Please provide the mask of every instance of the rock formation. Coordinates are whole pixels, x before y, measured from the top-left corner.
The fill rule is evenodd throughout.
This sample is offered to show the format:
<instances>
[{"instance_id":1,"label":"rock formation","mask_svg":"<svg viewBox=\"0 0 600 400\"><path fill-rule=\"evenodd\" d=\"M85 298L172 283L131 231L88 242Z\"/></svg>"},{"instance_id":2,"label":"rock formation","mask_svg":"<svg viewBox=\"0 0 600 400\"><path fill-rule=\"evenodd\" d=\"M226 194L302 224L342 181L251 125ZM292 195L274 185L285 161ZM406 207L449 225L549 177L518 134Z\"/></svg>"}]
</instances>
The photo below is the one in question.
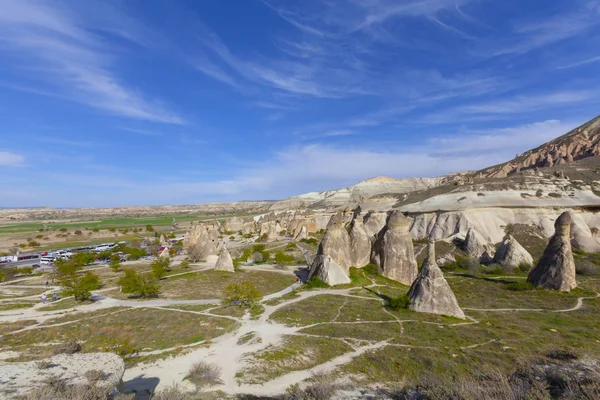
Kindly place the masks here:
<instances>
[{"instance_id":1,"label":"rock formation","mask_svg":"<svg viewBox=\"0 0 600 400\"><path fill-rule=\"evenodd\" d=\"M260 229L260 236L265 238L267 240L274 240L278 238L282 228L278 221L269 221L261 223Z\"/></svg>"},{"instance_id":2,"label":"rock formation","mask_svg":"<svg viewBox=\"0 0 600 400\"><path fill-rule=\"evenodd\" d=\"M170 257L169 248L165 247L159 254L159 257L169 258Z\"/></svg>"},{"instance_id":3,"label":"rock formation","mask_svg":"<svg viewBox=\"0 0 600 400\"><path fill-rule=\"evenodd\" d=\"M410 309L417 312L446 315L462 319L465 319L464 313L460 307L452 290L444 277L443 273L436 263L435 256L435 246L434 242L430 241L427 248L427 255L419 272L408 293L411 302Z\"/></svg>"},{"instance_id":4,"label":"rock formation","mask_svg":"<svg viewBox=\"0 0 600 400\"><path fill-rule=\"evenodd\" d=\"M192 225L192 229L187 233L183 242L183 246L193 260L199 260L206 259L208 256L217 254L219 232L214 226L201 224Z\"/></svg>"},{"instance_id":5,"label":"rock formation","mask_svg":"<svg viewBox=\"0 0 600 400\"><path fill-rule=\"evenodd\" d=\"M480 235L478 231L471 227L468 231L464 241L464 251L472 257L477 259L484 263L492 261L491 252L493 255L492 246L488 244L486 240Z\"/></svg>"},{"instance_id":6,"label":"rock formation","mask_svg":"<svg viewBox=\"0 0 600 400\"><path fill-rule=\"evenodd\" d=\"M39 368L39 361L19 362L12 362L5 365L0 365L0 390L3 399L24 398L28 392L46 382L60 378L69 386L82 386L88 384L88 380L85 376L87 372L95 370L102 372L102 378L96 383L96 387L102 388L108 393L112 392L120 385L125 369L125 364L120 357L112 353L76 353L71 355L61 354L42 360L53 367L47 368Z\"/></svg>"},{"instance_id":7,"label":"rock formation","mask_svg":"<svg viewBox=\"0 0 600 400\"><path fill-rule=\"evenodd\" d=\"M385 227L378 233L372 248L371 258L371 262L379 265L383 275L388 278L402 283L406 285L411 285L417 277L418 271L417 263L415 259L413 245L409 230L411 220L398 211L394 211L389 216Z\"/></svg>"},{"instance_id":8,"label":"rock formation","mask_svg":"<svg viewBox=\"0 0 600 400\"><path fill-rule=\"evenodd\" d=\"M227 248L224 245L215 265L214 269L218 271L235 272L232 258Z\"/></svg>"},{"instance_id":9,"label":"rock formation","mask_svg":"<svg viewBox=\"0 0 600 400\"><path fill-rule=\"evenodd\" d=\"M295 238L296 241L299 241L307 238L308 237L308 233L307 228L303 225L298 233Z\"/></svg>"},{"instance_id":10,"label":"rock formation","mask_svg":"<svg viewBox=\"0 0 600 400\"><path fill-rule=\"evenodd\" d=\"M576 271L575 264L571 248L571 233L572 217L569 212L565 212L555 221L555 233L552 237L540 260L530 273L527 280L536 286L564 291L569 291L577 286L576 279Z\"/></svg>"},{"instance_id":11,"label":"rock formation","mask_svg":"<svg viewBox=\"0 0 600 400\"><path fill-rule=\"evenodd\" d=\"M233 217L224 221L223 226L224 231L230 232L234 232L236 233L242 229L244 222L241 218L237 217Z\"/></svg>"},{"instance_id":12,"label":"rock formation","mask_svg":"<svg viewBox=\"0 0 600 400\"><path fill-rule=\"evenodd\" d=\"M331 286L352 283L348 275L343 268L334 261L331 256L321 254L317 255L311 266L309 274L307 279L309 280L317 276L322 281Z\"/></svg>"},{"instance_id":13,"label":"rock formation","mask_svg":"<svg viewBox=\"0 0 600 400\"><path fill-rule=\"evenodd\" d=\"M161 234L159 238L160 245L163 246L168 246L170 244L168 240L165 236L164 234Z\"/></svg>"},{"instance_id":14,"label":"rock formation","mask_svg":"<svg viewBox=\"0 0 600 400\"><path fill-rule=\"evenodd\" d=\"M515 268L523 264L533 266L533 258L516 240L512 235L508 235L500 245L496 251L493 262L502 265L506 271L510 273L514 272Z\"/></svg>"},{"instance_id":15,"label":"rock formation","mask_svg":"<svg viewBox=\"0 0 600 400\"><path fill-rule=\"evenodd\" d=\"M345 226L346 217L341 211L332 216L327 227L327 231L319 246L318 254L330 256L335 264L341 267L347 275L349 272L349 268L354 265L351 255L350 238Z\"/></svg>"},{"instance_id":16,"label":"rock formation","mask_svg":"<svg viewBox=\"0 0 600 400\"><path fill-rule=\"evenodd\" d=\"M256 231L256 226L253 220L251 221L245 222L242 226L242 234L245 235L254 234Z\"/></svg>"},{"instance_id":17,"label":"rock formation","mask_svg":"<svg viewBox=\"0 0 600 400\"><path fill-rule=\"evenodd\" d=\"M372 245L371 237L368 232L363 222L363 218L359 216L355 216L348 226L348 231L350 251L350 259L351 265L360 268L368 264L369 264Z\"/></svg>"}]
</instances>

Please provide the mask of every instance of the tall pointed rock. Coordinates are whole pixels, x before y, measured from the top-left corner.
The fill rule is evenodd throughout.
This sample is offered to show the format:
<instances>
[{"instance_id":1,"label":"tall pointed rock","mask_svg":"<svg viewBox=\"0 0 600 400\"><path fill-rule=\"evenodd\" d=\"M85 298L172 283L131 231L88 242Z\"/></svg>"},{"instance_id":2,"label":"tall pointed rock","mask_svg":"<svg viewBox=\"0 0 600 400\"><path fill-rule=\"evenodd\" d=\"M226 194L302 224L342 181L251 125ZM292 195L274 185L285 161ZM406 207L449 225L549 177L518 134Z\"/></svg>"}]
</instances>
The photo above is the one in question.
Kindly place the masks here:
<instances>
[{"instance_id":1,"label":"tall pointed rock","mask_svg":"<svg viewBox=\"0 0 600 400\"><path fill-rule=\"evenodd\" d=\"M576 269L571 247L571 227L573 220L570 212L565 212L558 217L555 223L555 233L551 238L539 262L531 271L527 280L536 286L563 291L569 291L577 287L576 276Z\"/></svg>"},{"instance_id":2,"label":"tall pointed rock","mask_svg":"<svg viewBox=\"0 0 600 400\"><path fill-rule=\"evenodd\" d=\"M232 258L227 248L224 245L215 265L215 270L217 271L236 272L234 267Z\"/></svg>"},{"instance_id":3,"label":"tall pointed rock","mask_svg":"<svg viewBox=\"0 0 600 400\"><path fill-rule=\"evenodd\" d=\"M436 263L435 256L435 243L429 240L427 251L428 252L417 278L412 285L409 291L408 295L411 301L410 309L417 312L445 315L463 319L465 319L465 315L460 307L452 290L444 277L443 273Z\"/></svg>"},{"instance_id":4,"label":"tall pointed rock","mask_svg":"<svg viewBox=\"0 0 600 400\"><path fill-rule=\"evenodd\" d=\"M390 215L384 228L378 233L372 248L371 258L371 262L379 265L382 275L390 279L397 281L406 285L411 285L417 277L418 271L417 263L415 258L412 240L409 231L411 219L406 217L399 211L394 211Z\"/></svg>"}]
</instances>

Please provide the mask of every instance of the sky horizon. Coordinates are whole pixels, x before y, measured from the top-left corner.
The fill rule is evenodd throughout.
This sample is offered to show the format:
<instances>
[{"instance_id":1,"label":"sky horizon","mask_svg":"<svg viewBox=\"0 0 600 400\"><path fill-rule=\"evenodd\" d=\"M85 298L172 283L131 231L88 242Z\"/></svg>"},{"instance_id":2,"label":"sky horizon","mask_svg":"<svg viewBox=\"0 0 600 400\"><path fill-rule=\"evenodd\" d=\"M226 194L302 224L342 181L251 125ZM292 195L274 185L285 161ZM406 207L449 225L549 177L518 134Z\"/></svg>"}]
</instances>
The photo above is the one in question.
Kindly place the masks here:
<instances>
[{"instance_id":1,"label":"sky horizon","mask_svg":"<svg viewBox=\"0 0 600 400\"><path fill-rule=\"evenodd\" d=\"M376 176L431 177L496 165L565 133L600 114L600 0L543 0L494 2L490 0L261 0L249 1L131 0L95 2L35 0L0 0L0 114L3 123L0 135L0 208L51 206L60 208L193 204L227 201L276 200L308 192L345 187Z\"/></svg>"}]
</instances>

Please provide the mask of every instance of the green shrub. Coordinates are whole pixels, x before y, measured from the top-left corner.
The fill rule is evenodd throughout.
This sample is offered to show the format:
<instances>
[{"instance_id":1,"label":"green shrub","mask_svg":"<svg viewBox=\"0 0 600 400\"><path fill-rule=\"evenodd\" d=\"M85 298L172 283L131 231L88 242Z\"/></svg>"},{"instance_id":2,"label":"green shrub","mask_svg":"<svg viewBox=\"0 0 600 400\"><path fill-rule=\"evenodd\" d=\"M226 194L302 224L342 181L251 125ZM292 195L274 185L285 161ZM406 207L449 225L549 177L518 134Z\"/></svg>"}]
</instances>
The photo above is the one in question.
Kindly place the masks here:
<instances>
[{"instance_id":1,"label":"green shrub","mask_svg":"<svg viewBox=\"0 0 600 400\"><path fill-rule=\"evenodd\" d=\"M318 245L318 243L317 239L313 238L304 238L306 239L301 239L300 242L301 242L313 245Z\"/></svg>"},{"instance_id":2,"label":"green shrub","mask_svg":"<svg viewBox=\"0 0 600 400\"><path fill-rule=\"evenodd\" d=\"M97 275L90 271L88 271L83 276L79 276L74 272L67 276L63 276L61 280L61 284L64 288L63 293L66 297L72 295L77 302L82 301L89 300L91 295L91 291L99 288L100 279Z\"/></svg>"},{"instance_id":3,"label":"green shrub","mask_svg":"<svg viewBox=\"0 0 600 400\"><path fill-rule=\"evenodd\" d=\"M501 265L497 264L491 264L490 266L483 268L483 272L486 274L491 275L496 275L498 276L503 275L506 273L504 269Z\"/></svg>"},{"instance_id":4,"label":"green shrub","mask_svg":"<svg viewBox=\"0 0 600 400\"><path fill-rule=\"evenodd\" d=\"M146 231L151 232L155 231L154 230L153 226L149 224L147 225L146 226Z\"/></svg>"},{"instance_id":5,"label":"green shrub","mask_svg":"<svg viewBox=\"0 0 600 400\"><path fill-rule=\"evenodd\" d=\"M296 250L297 248L297 246L293 243L291 242L287 244L285 248L287 250Z\"/></svg>"},{"instance_id":6,"label":"green shrub","mask_svg":"<svg viewBox=\"0 0 600 400\"><path fill-rule=\"evenodd\" d=\"M515 268L515 273L520 274L527 274L532 268L533 267L529 264L525 263L521 263L520 265Z\"/></svg>"},{"instance_id":7,"label":"green shrub","mask_svg":"<svg viewBox=\"0 0 600 400\"><path fill-rule=\"evenodd\" d=\"M326 283L316 276L314 276L304 284L304 288L309 289L322 288L326 288L330 287Z\"/></svg>"},{"instance_id":8,"label":"green shrub","mask_svg":"<svg viewBox=\"0 0 600 400\"><path fill-rule=\"evenodd\" d=\"M527 291L534 290L535 286L531 283L523 280L518 282L512 283L505 286L506 290L517 291Z\"/></svg>"},{"instance_id":9,"label":"green shrub","mask_svg":"<svg viewBox=\"0 0 600 400\"><path fill-rule=\"evenodd\" d=\"M150 266L153 272L155 278L160 279L166 275L171 271L170 264L171 260L167 257L159 257L153 261Z\"/></svg>"},{"instance_id":10,"label":"green shrub","mask_svg":"<svg viewBox=\"0 0 600 400\"><path fill-rule=\"evenodd\" d=\"M227 286L224 291L224 295L223 304L235 304L243 307L252 308L259 302L262 296L252 283L248 282L243 282L238 284L234 283Z\"/></svg>"},{"instance_id":11,"label":"green shrub","mask_svg":"<svg viewBox=\"0 0 600 400\"><path fill-rule=\"evenodd\" d=\"M407 309L411 303L409 298L407 294L403 294L393 298L388 299L387 307L393 309Z\"/></svg>"},{"instance_id":12,"label":"green shrub","mask_svg":"<svg viewBox=\"0 0 600 400\"><path fill-rule=\"evenodd\" d=\"M294 260L292 256L288 254L286 254L282 252L278 252L275 256L275 260L276 264L282 266L286 266L292 264L293 260Z\"/></svg>"},{"instance_id":13,"label":"green shrub","mask_svg":"<svg viewBox=\"0 0 600 400\"><path fill-rule=\"evenodd\" d=\"M189 260L190 259L186 258L185 259L181 261L180 266L182 268L189 268L190 264Z\"/></svg>"},{"instance_id":14,"label":"green shrub","mask_svg":"<svg viewBox=\"0 0 600 400\"><path fill-rule=\"evenodd\" d=\"M141 297L157 297L159 293L160 287L157 280L153 276L152 274L147 273L143 274L139 274L134 270L130 268L126 268L124 271L124 275L117 281L117 285L121 286L121 291L127 294L129 293L137 295Z\"/></svg>"},{"instance_id":15,"label":"green shrub","mask_svg":"<svg viewBox=\"0 0 600 400\"><path fill-rule=\"evenodd\" d=\"M120 256L116 254L115 254L111 256L109 265L111 269L115 272L118 272L121 267L120 258Z\"/></svg>"}]
</instances>

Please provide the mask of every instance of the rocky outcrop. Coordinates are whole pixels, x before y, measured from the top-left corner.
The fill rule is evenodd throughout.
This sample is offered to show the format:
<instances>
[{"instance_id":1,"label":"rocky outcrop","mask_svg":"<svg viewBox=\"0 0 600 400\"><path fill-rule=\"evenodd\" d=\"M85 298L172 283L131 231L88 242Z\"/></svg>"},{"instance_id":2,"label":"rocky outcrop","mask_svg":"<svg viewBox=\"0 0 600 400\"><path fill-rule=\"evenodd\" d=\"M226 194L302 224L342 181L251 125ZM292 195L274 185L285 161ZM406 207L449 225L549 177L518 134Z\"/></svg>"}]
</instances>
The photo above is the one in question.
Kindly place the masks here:
<instances>
[{"instance_id":1,"label":"rocky outcrop","mask_svg":"<svg viewBox=\"0 0 600 400\"><path fill-rule=\"evenodd\" d=\"M308 232L306 227L304 226L302 226L300 230L297 235L296 234L295 240L298 241L305 239L308 237Z\"/></svg>"},{"instance_id":2,"label":"rocky outcrop","mask_svg":"<svg viewBox=\"0 0 600 400\"><path fill-rule=\"evenodd\" d=\"M317 255L311 266L308 277L308 281L314 277L316 277L331 286L351 283L350 279L344 268L343 268L335 262L331 256L321 254Z\"/></svg>"},{"instance_id":3,"label":"rocky outcrop","mask_svg":"<svg viewBox=\"0 0 600 400\"><path fill-rule=\"evenodd\" d=\"M254 234L256 231L256 226L254 221L253 220L251 221L245 222L242 226L241 230L243 235L247 235Z\"/></svg>"},{"instance_id":4,"label":"rocky outcrop","mask_svg":"<svg viewBox=\"0 0 600 400\"><path fill-rule=\"evenodd\" d=\"M435 242L429 241L427 250L428 252L421 269L416 279L413 283L408 293L411 302L410 309L417 312L445 315L463 319L465 319L465 315L460 307L452 290L444 277L443 273L435 261Z\"/></svg>"},{"instance_id":5,"label":"rocky outcrop","mask_svg":"<svg viewBox=\"0 0 600 400\"><path fill-rule=\"evenodd\" d=\"M222 226L224 231L229 232L237 232L241 230L244 224L244 222L241 218L237 217L233 217L224 221L223 225Z\"/></svg>"},{"instance_id":6,"label":"rocky outcrop","mask_svg":"<svg viewBox=\"0 0 600 400\"><path fill-rule=\"evenodd\" d=\"M192 229L187 233L183 242L183 246L192 259L199 260L206 259L208 256L217 254L219 241L219 233L216 227L211 225L197 224L192 226Z\"/></svg>"},{"instance_id":7,"label":"rocky outcrop","mask_svg":"<svg viewBox=\"0 0 600 400\"><path fill-rule=\"evenodd\" d=\"M159 238L160 245L163 246L168 246L170 244L168 240L165 236L164 234L161 234Z\"/></svg>"},{"instance_id":8,"label":"rocky outcrop","mask_svg":"<svg viewBox=\"0 0 600 400\"><path fill-rule=\"evenodd\" d=\"M380 232L386 224L387 216L388 216L386 212L367 212L363 217L363 223L366 231L369 237L372 238Z\"/></svg>"},{"instance_id":9,"label":"rocky outcrop","mask_svg":"<svg viewBox=\"0 0 600 400\"><path fill-rule=\"evenodd\" d=\"M352 220L348 226L348 231L350 250L350 255L351 265L360 268L368 264L369 264L372 245L372 240L363 222L363 217L357 216Z\"/></svg>"},{"instance_id":10,"label":"rocky outcrop","mask_svg":"<svg viewBox=\"0 0 600 400\"><path fill-rule=\"evenodd\" d=\"M508 235L498 248L494 256L493 262L502 265L506 272L513 273L516 267L523 265L533 266L533 258L518 242L512 235Z\"/></svg>"},{"instance_id":11,"label":"rocky outcrop","mask_svg":"<svg viewBox=\"0 0 600 400\"><path fill-rule=\"evenodd\" d=\"M513 160L506 163L482 170L473 175L478 178L503 178L526 169L545 168L570 163L576 160L594 156L600 155L600 117L598 117L566 134L535 149L527 151Z\"/></svg>"},{"instance_id":12,"label":"rocky outcrop","mask_svg":"<svg viewBox=\"0 0 600 400\"><path fill-rule=\"evenodd\" d=\"M464 251L472 257L479 260L484 263L490 262L492 259L491 255L493 254L493 247L480 235L478 231L471 227L468 231L464 241L463 247Z\"/></svg>"},{"instance_id":13,"label":"rocky outcrop","mask_svg":"<svg viewBox=\"0 0 600 400\"><path fill-rule=\"evenodd\" d=\"M40 368L39 361L20 362L14 362L4 365L0 365L0 390L4 399L21 398L34 389L52 380L60 379L68 386L82 386L89 383L86 373L92 371L98 371L102 372L102 378L95 383L96 387L102 388L107 394L112 392L120 385L125 369L125 364L120 357L112 353L77 353L71 355L61 354L42 360L51 367L45 368Z\"/></svg>"},{"instance_id":14,"label":"rocky outcrop","mask_svg":"<svg viewBox=\"0 0 600 400\"><path fill-rule=\"evenodd\" d=\"M218 271L235 272L235 270L232 258L227 248L224 245L219 256L216 262L214 270Z\"/></svg>"},{"instance_id":15,"label":"rocky outcrop","mask_svg":"<svg viewBox=\"0 0 600 400\"><path fill-rule=\"evenodd\" d=\"M268 240L276 240L279 236L280 232L283 230L281 226L278 221L268 221L261 223L260 229L260 234L261 238Z\"/></svg>"},{"instance_id":16,"label":"rocky outcrop","mask_svg":"<svg viewBox=\"0 0 600 400\"><path fill-rule=\"evenodd\" d=\"M571 233L572 217L569 212L565 212L555 221L555 232L546 248L542 257L538 263L532 270L528 276L527 280L536 286L563 291L569 291L577 287L575 263L571 249L570 237Z\"/></svg>"},{"instance_id":17,"label":"rocky outcrop","mask_svg":"<svg viewBox=\"0 0 600 400\"><path fill-rule=\"evenodd\" d=\"M411 285L417 277L418 269L414 254L413 244L409 232L411 220L398 211L394 211L389 215L386 225L378 234L373 245L371 256L371 261L379 266L383 275L388 278L402 283L406 285Z\"/></svg>"},{"instance_id":18,"label":"rocky outcrop","mask_svg":"<svg viewBox=\"0 0 600 400\"><path fill-rule=\"evenodd\" d=\"M165 248L159 253L159 257L164 258L168 258L170 257L169 248Z\"/></svg>"},{"instance_id":19,"label":"rocky outcrop","mask_svg":"<svg viewBox=\"0 0 600 400\"><path fill-rule=\"evenodd\" d=\"M332 216L328 225L326 233L319 246L318 254L330 256L335 264L341 267L347 275L349 272L349 268L354 265L353 263L350 244L350 237L345 226L346 217L343 212L339 212Z\"/></svg>"}]
</instances>

